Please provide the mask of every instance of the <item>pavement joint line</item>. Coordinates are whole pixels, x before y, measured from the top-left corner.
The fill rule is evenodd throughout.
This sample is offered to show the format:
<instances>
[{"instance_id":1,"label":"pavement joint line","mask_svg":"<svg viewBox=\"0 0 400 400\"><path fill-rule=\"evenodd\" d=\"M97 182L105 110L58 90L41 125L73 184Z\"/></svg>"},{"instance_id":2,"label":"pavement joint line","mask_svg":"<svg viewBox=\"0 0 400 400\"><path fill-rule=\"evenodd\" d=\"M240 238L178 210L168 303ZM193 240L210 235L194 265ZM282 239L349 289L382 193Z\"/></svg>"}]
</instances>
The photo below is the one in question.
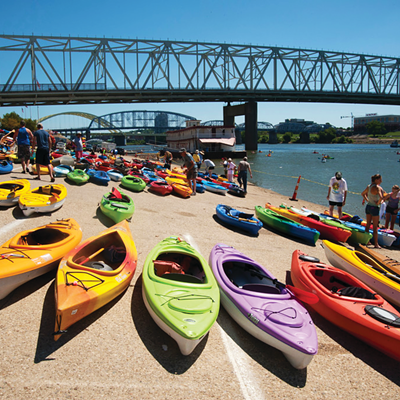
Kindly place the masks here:
<instances>
[{"instance_id":1,"label":"pavement joint line","mask_svg":"<svg viewBox=\"0 0 400 400\"><path fill-rule=\"evenodd\" d=\"M230 362L233 368L236 377L237 377L243 396L245 400L263 400L265 399L260 390L254 390L254 388L259 388L261 387L255 380L254 376L249 376L250 367L247 362L242 351L237 346L234 341L229 339L229 337L222 328L223 327L219 326L220 334L221 337Z\"/></svg>"},{"instance_id":2,"label":"pavement joint line","mask_svg":"<svg viewBox=\"0 0 400 400\"><path fill-rule=\"evenodd\" d=\"M25 222L25 219L18 219L20 220L15 220L10 223L6 225L1 228L0 237L6 234L8 234L9 231L13 231L16 227Z\"/></svg>"}]
</instances>

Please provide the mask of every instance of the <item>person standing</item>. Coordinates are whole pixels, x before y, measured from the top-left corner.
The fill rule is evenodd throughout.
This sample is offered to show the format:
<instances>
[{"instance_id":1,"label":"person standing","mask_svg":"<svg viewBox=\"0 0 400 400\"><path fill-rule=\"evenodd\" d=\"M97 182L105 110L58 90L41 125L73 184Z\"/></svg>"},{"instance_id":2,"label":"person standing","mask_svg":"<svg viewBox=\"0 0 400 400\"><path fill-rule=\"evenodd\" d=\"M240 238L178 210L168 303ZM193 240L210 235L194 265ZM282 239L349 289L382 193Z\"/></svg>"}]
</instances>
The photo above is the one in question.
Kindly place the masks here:
<instances>
[{"instance_id":1,"label":"person standing","mask_svg":"<svg viewBox=\"0 0 400 400\"><path fill-rule=\"evenodd\" d=\"M386 206L385 229L388 229L389 225L389 221L390 223L390 229L394 231L394 226L399 208L400 193L400 189L398 185L393 185L391 193L387 194L384 198L385 201L388 200L388 202Z\"/></svg>"},{"instance_id":2,"label":"person standing","mask_svg":"<svg viewBox=\"0 0 400 400\"><path fill-rule=\"evenodd\" d=\"M56 180L53 175L53 171L52 166L50 162L50 154L52 143L51 137L48 132L43 129L43 126L40 122L37 126L38 130L34 132L33 137L34 135L33 147L37 146L36 153L36 165L37 175L36 180L41 180L40 171L40 166L47 166L52 183Z\"/></svg>"},{"instance_id":3,"label":"person standing","mask_svg":"<svg viewBox=\"0 0 400 400\"><path fill-rule=\"evenodd\" d=\"M26 127L25 121L21 120L20 123L20 128L15 129L15 132L13 136L13 140L12 145L17 141L18 151L18 157L21 161L22 167L22 173L24 174L29 171L29 165L31 154L31 146L33 142L33 135L31 131Z\"/></svg>"},{"instance_id":4,"label":"person standing","mask_svg":"<svg viewBox=\"0 0 400 400\"><path fill-rule=\"evenodd\" d=\"M171 152L167 150L164 155L165 161L164 168L171 169L171 165L173 157L173 156Z\"/></svg>"},{"instance_id":5,"label":"person standing","mask_svg":"<svg viewBox=\"0 0 400 400\"><path fill-rule=\"evenodd\" d=\"M330 179L327 198L329 202L329 215L333 216L334 207L337 206L339 219L343 218L342 217L342 208L345 204L347 195L347 183L342 177L342 173L338 171L334 174L336 175Z\"/></svg>"},{"instance_id":6,"label":"person standing","mask_svg":"<svg viewBox=\"0 0 400 400\"><path fill-rule=\"evenodd\" d=\"M205 173L211 176L211 171L215 168L215 164L212 160L208 159L205 159L204 161L205 169Z\"/></svg>"},{"instance_id":7,"label":"person standing","mask_svg":"<svg viewBox=\"0 0 400 400\"><path fill-rule=\"evenodd\" d=\"M192 190L192 196L196 195L196 184L197 170L197 166L191 154L187 152L185 148L181 148L180 150L180 154L184 162L184 166L186 167L186 176L190 183L189 183Z\"/></svg>"},{"instance_id":8,"label":"person standing","mask_svg":"<svg viewBox=\"0 0 400 400\"><path fill-rule=\"evenodd\" d=\"M197 166L197 170L199 171L201 166L201 159L200 155L199 150L196 150L194 154L193 153L193 158Z\"/></svg>"},{"instance_id":9,"label":"person standing","mask_svg":"<svg viewBox=\"0 0 400 400\"><path fill-rule=\"evenodd\" d=\"M238 167L238 176L237 180L241 189L243 184L243 189L246 194L247 192L247 171L249 171L251 179L252 177L252 172L250 166L250 165L247 160L249 159L245 156L242 161L239 162Z\"/></svg>"},{"instance_id":10,"label":"person standing","mask_svg":"<svg viewBox=\"0 0 400 400\"><path fill-rule=\"evenodd\" d=\"M227 177L229 182L233 182L234 181L233 179L234 173L236 166L235 162L234 164L231 158L228 158L228 177Z\"/></svg>"},{"instance_id":11,"label":"person standing","mask_svg":"<svg viewBox=\"0 0 400 400\"><path fill-rule=\"evenodd\" d=\"M228 162L227 158L223 157L222 160L221 164L223 165L224 173L225 178L227 178L228 166Z\"/></svg>"},{"instance_id":12,"label":"person standing","mask_svg":"<svg viewBox=\"0 0 400 400\"><path fill-rule=\"evenodd\" d=\"M371 177L371 183L361 194L364 200L367 204L365 209L366 215L366 223L365 232L369 232L371 223L372 220L373 226L373 234L374 244L375 248L380 248L378 241L378 232L379 216L380 206L384 199L385 195L381 186L382 178L380 174L376 174Z\"/></svg>"},{"instance_id":13,"label":"person standing","mask_svg":"<svg viewBox=\"0 0 400 400\"><path fill-rule=\"evenodd\" d=\"M76 161L78 161L82 158L83 154L83 148L82 135L79 131L74 139L75 155Z\"/></svg>"}]
</instances>

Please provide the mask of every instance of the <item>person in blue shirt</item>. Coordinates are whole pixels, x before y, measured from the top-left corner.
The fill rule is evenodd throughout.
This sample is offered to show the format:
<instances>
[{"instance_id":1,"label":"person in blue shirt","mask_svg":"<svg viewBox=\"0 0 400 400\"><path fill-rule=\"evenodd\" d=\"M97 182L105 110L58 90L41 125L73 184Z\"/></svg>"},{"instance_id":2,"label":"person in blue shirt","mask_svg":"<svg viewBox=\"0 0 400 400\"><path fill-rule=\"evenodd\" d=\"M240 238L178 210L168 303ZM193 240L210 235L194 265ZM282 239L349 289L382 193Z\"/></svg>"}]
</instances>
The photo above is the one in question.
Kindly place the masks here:
<instances>
[{"instance_id":1,"label":"person in blue shirt","mask_svg":"<svg viewBox=\"0 0 400 400\"><path fill-rule=\"evenodd\" d=\"M53 171L52 166L50 162L50 154L52 143L51 137L48 132L43 129L43 126L40 122L37 126L38 130L34 132L33 137L34 135L33 147L37 146L36 153L36 164L37 176L36 180L41 180L40 173L40 166L47 166L52 183L56 180L53 175Z\"/></svg>"},{"instance_id":2,"label":"person in blue shirt","mask_svg":"<svg viewBox=\"0 0 400 400\"><path fill-rule=\"evenodd\" d=\"M13 136L13 140L12 145L16 142L18 147L18 158L20 159L22 167L22 173L24 174L28 171L29 173L29 165L31 154L31 146L33 142L33 135L31 131L27 128L24 120L20 120L20 128L15 129L15 132Z\"/></svg>"}]
</instances>

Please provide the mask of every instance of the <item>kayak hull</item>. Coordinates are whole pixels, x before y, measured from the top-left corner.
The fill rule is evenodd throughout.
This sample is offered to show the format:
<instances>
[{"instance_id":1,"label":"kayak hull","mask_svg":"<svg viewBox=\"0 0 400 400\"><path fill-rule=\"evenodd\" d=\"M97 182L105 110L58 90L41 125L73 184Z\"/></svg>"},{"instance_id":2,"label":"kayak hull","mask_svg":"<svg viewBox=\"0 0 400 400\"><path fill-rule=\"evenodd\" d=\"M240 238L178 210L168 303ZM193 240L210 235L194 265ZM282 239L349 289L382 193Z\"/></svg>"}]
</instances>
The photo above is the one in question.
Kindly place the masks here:
<instances>
[{"instance_id":1,"label":"kayak hull","mask_svg":"<svg viewBox=\"0 0 400 400\"><path fill-rule=\"evenodd\" d=\"M320 262L316 259L312 260L303 252L296 250L292 254L291 279L297 288L316 294L320 300L316 303L309 305L312 309L337 326L382 352L399 361L400 357L400 329L390 329L386 322L382 322L374 318L366 312L366 306L373 306L381 310L385 310L400 318L400 314L386 301L380 295L375 294L373 290L352 275L329 265ZM351 296L339 293L344 289L350 287L363 289L374 295L370 299L355 297L354 290Z\"/></svg>"},{"instance_id":2,"label":"kayak hull","mask_svg":"<svg viewBox=\"0 0 400 400\"><path fill-rule=\"evenodd\" d=\"M250 258L239 252L232 247L222 244L217 244L211 251L209 261L220 288L222 305L234 320L245 330L259 340L281 351L294 368L301 369L306 368L318 350L318 341L315 327L308 312L294 297L286 288L277 284L275 279L268 270ZM288 314L286 310L292 310Z\"/></svg>"},{"instance_id":3,"label":"kayak hull","mask_svg":"<svg viewBox=\"0 0 400 400\"><path fill-rule=\"evenodd\" d=\"M220 204L216 206L216 213L219 219L225 223L236 228L243 230L253 235L257 235L263 224L260 220L254 217L253 214L246 214L226 205Z\"/></svg>"}]
</instances>

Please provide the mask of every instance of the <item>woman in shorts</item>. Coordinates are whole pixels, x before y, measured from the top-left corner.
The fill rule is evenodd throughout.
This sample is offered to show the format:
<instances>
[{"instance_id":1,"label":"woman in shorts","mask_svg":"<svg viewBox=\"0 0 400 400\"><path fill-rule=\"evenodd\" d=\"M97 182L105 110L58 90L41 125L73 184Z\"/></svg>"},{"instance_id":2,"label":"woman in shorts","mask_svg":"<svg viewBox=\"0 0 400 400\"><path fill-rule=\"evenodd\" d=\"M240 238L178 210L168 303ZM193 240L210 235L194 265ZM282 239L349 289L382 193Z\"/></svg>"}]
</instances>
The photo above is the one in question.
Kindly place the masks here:
<instances>
[{"instance_id":1,"label":"woman in shorts","mask_svg":"<svg viewBox=\"0 0 400 400\"><path fill-rule=\"evenodd\" d=\"M389 225L389 221L390 223L390 229L393 230L399 208L400 193L400 189L398 185L393 185L391 193L387 194L383 200L388 201L386 208L386 212L385 229L388 229Z\"/></svg>"},{"instance_id":2,"label":"woman in shorts","mask_svg":"<svg viewBox=\"0 0 400 400\"><path fill-rule=\"evenodd\" d=\"M378 230L379 218L380 206L384 199L385 195L383 190L380 185L382 182L382 178L380 174L376 174L371 177L371 183L361 194L364 200L367 204L365 209L366 215L366 226L365 231L369 233L371 222L372 220L373 228L373 236L374 244L375 248L380 248L378 241Z\"/></svg>"}]
</instances>

